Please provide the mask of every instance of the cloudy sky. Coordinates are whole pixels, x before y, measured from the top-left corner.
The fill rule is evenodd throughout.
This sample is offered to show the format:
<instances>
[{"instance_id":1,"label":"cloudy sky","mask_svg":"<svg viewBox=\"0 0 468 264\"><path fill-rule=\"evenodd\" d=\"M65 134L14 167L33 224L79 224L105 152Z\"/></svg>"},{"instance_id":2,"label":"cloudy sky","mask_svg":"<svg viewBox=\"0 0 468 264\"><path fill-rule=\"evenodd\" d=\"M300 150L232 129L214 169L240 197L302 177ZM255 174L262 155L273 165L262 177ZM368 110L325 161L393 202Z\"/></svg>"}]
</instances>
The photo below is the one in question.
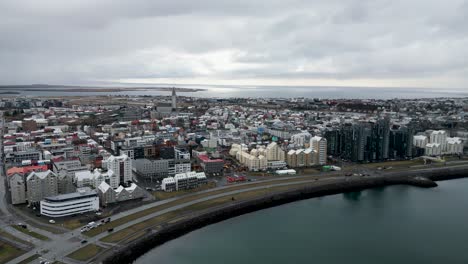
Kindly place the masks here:
<instances>
[{"instance_id":1,"label":"cloudy sky","mask_svg":"<svg viewBox=\"0 0 468 264\"><path fill-rule=\"evenodd\" d=\"M448 0L329 0L325 1L303 0L172 0L134 0L130 1L62 0L0 0L0 84L21 84L38 83L61 84L138 83L257 85L319 85L466 88L468 84L468 1Z\"/></svg>"}]
</instances>

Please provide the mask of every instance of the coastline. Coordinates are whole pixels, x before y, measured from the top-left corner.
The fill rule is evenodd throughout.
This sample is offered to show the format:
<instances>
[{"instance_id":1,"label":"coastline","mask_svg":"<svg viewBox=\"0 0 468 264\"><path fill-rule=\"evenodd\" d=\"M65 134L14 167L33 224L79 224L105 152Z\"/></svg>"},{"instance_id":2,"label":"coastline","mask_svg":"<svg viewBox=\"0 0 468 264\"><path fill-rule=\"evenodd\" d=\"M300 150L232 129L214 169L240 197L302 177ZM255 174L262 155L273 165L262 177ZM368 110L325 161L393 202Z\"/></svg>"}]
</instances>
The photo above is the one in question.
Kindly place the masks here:
<instances>
[{"instance_id":1,"label":"coastline","mask_svg":"<svg viewBox=\"0 0 468 264\"><path fill-rule=\"evenodd\" d=\"M208 225L212 224L245 214L264 209L288 203L311 198L342 193L360 191L367 189L395 185L408 185L422 187L436 187L437 185L434 181L448 180L467 177L468 173L465 167L457 168L449 167L425 171L424 173L411 171L405 172L396 172L383 176L368 177L351 180L344 180L317 186L311 185L270 194L262 197L256 198L246 201L233 203L214 208L167 225L156 232L153 230L149 230L147 235L118 249L117 251L109 252L101 257L103 263L132 263L139 257L156 247L190 232Z\"/></svg>"}]
</instances>

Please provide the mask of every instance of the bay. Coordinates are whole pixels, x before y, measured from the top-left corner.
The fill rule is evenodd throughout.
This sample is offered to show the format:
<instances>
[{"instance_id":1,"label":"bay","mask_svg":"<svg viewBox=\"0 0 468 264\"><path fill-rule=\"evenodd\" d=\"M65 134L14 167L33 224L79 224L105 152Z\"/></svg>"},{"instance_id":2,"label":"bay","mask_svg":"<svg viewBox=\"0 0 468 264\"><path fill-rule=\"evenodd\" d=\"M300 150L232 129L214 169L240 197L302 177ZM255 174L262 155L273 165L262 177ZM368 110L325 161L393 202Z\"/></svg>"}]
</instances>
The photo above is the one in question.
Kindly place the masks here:
<instances>
[{"instance_id":1,"label":"bay","mask_svg":"<svg viewBox=\"0 0 468 264\"><path fill-rule=\"evenodd\" d=\"M201 88L206 90L195 92L179 92L177 96L186 96L206 98L291 98L298 97L328 99L383 99L402 98L406 99L421 98L452 97L468 97L468 91L464 89L405 88L387 88L357 87L319 87L315 86L311 87L277 86L254 86L250 87L242 86L213 86L194 85L190 86L180 86L188 88ZM151 90L147 90L143 91L139 90L131 91L132 90L117 92L78 92L73 90L67 91L25 91L19 90L21 96L29 96L33 97L40 96L86 96L107 95L114 96L118 95L139 96L145 95L152 96L170 96L170 92Z\"/></svg>"},{"instance_id":2,"label":"bay","mask_svg":"<svg viewBox=\"0 0 468 264\"><path fill-rule=\"evenodd\" d=\"M234 218L197 230L154 249L137 260L137 264L163 263L180 264L196 264L219 263L227 264L250 263L262 264L289 263L318 263L323 264L356 263L362 264L369 263L444 263L457 264L468 263L468 178L449 181L438 182L439 188L425 189L407 186L393 186L353 193L335 195L301 201L252 213Z\"/></svg>"}]
</instances>

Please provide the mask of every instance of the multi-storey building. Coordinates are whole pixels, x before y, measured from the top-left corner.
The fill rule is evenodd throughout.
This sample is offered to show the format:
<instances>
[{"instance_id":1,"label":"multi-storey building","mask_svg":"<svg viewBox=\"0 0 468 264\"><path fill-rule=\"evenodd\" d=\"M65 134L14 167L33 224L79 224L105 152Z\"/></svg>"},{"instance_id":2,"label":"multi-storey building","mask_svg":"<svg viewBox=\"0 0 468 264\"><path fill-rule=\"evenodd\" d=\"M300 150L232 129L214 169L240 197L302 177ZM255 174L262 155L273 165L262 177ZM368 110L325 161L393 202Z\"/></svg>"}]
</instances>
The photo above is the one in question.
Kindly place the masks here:
<instances>
[{"instance_id":1,"label":"multi-storey building","mask_svg":"<svg viewBox=\"0 0 468 264\"><path fill-rule=\"evenodd\" d=\"M50 217L61 217L89 212L98 211L99 209L99 198L96 190L91 190L88 186L83 188L77 189L77 192L72 193L46 197L40 202L41 208L41 214Z\"/></svg>"},{"instance_id":2,"label":"multi-storey building","mask_svg":"<svg viewBox=\"0 0 468 264\"><path fill-rule=\"evenodd\" d=\"M49 170L44 172L31 172L28 176L26 180L27 192L28 201L30 204L40 202L44 197L54 196L58 195L58 176L52 171Z\"/></svg>"},{"instance_id":3,"label":"multi-storey building","mask_svg":"<svg viewBox=\"0 0 468 264\"><path fill-rule=\"evenodd\" d=\"M310 145L316 152L316 160L314 163L322 165L327 163L327 142L326 138L323 137L313 136L310 141Z\"/></svg>"},{"instance_id":4,"label":"multi-storey building","mask_svg":"<svg viewBox=\"0 0 468 264\"><path fill-rule=\"evenodd\" d=\"M206 174L211 175L216 175L218 176L223 174L224 166L224 160L220 159L211 159L206 155L200 155L197 157L201 160L200 161L201 166Z\"/></svg>"},{"instance_id":5,"label":"multi-storey building","mask_svg":"<svg viewBox=\"0 0 468 264\"><path fill-rule=\"evenodd\" d=\"M137 174L145 178L158 179L166 177L169 175L170 160L166 159L158 159L154 160L146 159L137 159L132 162L132 167L136 170Z\"/></svg>"},{"instance_id":6,"label":"multi-storey building","mask_svg":"<svg viewBox=\"0 0 468 264\"><path fill-rule=\"evenodd\" d=\"M130 182L132 181L132 160L126 155L115 156L111 155L105 162L107 169L112 171L113 172L115 177L114 176L111 180L111 184L110 184L112 188L116 188L121 184L126 185ZM118 179L119 183L115 180L112 181L113 178Z\"/></svg>"},{"instance_id":7,"label":"multi-storey building","mask_svg":"<svg viewBox=\"0 0 468 264\"><path fill-rule=\"evenodd\" d=\"M21 204L26 203L26 199L27 199L26 195L25 182L24 176L18 173L14 173L8 177L9 179L10 192L11 196L11 200L12 204L16 205L17 204Z\"/></svg>"},{"instance_id":8,"label":"multi-storey building","mask_svg":"<svg viewBox=\"0 0 468 264\"><path fill-rule=\"evenodd\" d=\"M285 161L285 151L279 147L277 143L275 142L271 142L266 148L266 157L268 161Z\"/></svg>"}]
</instances>

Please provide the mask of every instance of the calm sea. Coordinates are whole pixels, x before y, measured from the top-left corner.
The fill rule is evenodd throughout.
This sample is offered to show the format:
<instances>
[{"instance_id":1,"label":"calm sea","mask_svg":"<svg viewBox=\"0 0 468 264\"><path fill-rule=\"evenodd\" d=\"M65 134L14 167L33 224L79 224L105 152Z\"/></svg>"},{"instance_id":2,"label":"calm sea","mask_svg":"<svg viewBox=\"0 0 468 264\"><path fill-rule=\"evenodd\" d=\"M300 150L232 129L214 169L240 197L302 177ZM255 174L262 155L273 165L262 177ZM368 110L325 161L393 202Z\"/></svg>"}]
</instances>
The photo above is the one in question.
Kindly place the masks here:
<instances>
[{"instance_id":1,"label":"calm sea","mask_svg":"<svg viewBox=\"0 0 468 264\"><path fill-rule=\"evenodd\" d=\"M241 216L197 230L152 250L138 260L138 264L166 263L171 264L205 264L212 263L235 264L244 263L267 264L302 263L335 264L351 263L368 264L422 263L461 264L468 264L468 179L439 182L439 187L432 189L426 189L404 186L394 186L355 193L335 195L296 202Z\"/></svg>"},{"instance_id":2,"label":"calm sea","mask_svg":"<svg viewBox=\"0 0 468 264\"><path fill-rule=\"evenodd\" d=\"M206 89L205 91L195 92L178 93L178 95L199 97L224 98L256 97L285 98L297 97L316 98L324 98L337 99L341 98L378 99L405 98L423 98L446 97L468 97L468 90L458 89L437 89L405 88L368 88L346 87L284 87L270 86L248 87L206 86L189 86L192 88L202 88ZM75 92L71 90L69 91L20 91L22 96L74 96L78 95L83 96L108 95L170 95L170 92L154 91L135 91L113 92L85 92Z\"/></svg>"}]
</instances>

